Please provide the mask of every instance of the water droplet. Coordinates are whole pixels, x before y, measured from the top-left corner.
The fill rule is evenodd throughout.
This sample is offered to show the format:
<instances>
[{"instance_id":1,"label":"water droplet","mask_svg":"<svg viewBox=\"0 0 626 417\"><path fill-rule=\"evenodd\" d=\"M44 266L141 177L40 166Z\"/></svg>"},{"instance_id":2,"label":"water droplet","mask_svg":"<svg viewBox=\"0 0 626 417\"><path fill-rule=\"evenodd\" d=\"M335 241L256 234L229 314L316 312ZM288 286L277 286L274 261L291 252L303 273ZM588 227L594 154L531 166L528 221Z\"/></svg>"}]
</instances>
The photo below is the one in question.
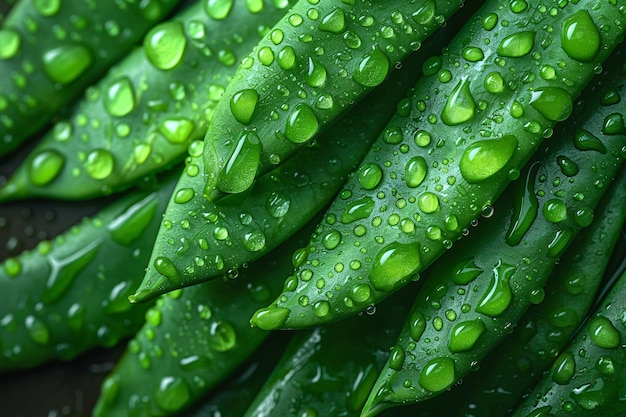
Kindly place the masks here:
<instances>
[{"instance_id":1,"label":"water droplet","mask_svg":"<svg viewBox=\"0 0 626 417\"><path fill-rule=\"evenodd\" d=\"M471 94L469 87L469 82L468 77L463 77L456 85L448 98L441 115L441 120L446 124L451 126L460 124L470 120L474 117L476 106L474 99Z\"/></svg>"},{"instance_id":2,"label":"water droplet","mask_svg":"<svg viewBox=\"0 0 626 417\"><path fill-rule=\"evenodd\" d=\"M439 201L437 195L431 192L424 192L419 196L418 201L418 206L421 211L428 214L435 212L439 207Z\"/></svg>"},{"instance_id":3,"label":"water droplet","mask_svg":"<svg viewBox=\"0 0 626 417\"><path fill-rule=\"evenodd\" d=\"M534 90L531 94L531 98L529 102L533 108L540 112L543 116L552 121L562 121L567 119L573 111L573 104L571 96L564 89L557 87L541 87Z\"/></svg>"},{"instance_id":4,"label":"water droplet","mask_svg":"<svg viewBox=\"0 0 626 417\"><path fill-rule=\"evenodd\" d=\"M342 8L335 8L325 16L322 19L318 27L322 31L329 32L337 34L342 32L345 27L345 14Z\"/></svg>"},{"instance_id":5,"label":"water droplet","mask_svg":"<svg viewBox=\"0 0 626 417\"><path fill-rule=\"evenodd\" d=\"M160 409L170 412L175 412L181 410L190 402L191 394L188 386L184 379L178 377L166 376L161 379L159 386L154 395L155 402Z\"/></svg>"},{"instance_id":6,"label":"water droplet","mask_svg":"<svg viewBox=\"0 0 626 417\"><path fill-rule=\"evenodd\" d=\"M249 124L253 116L259 97L257 91L253 89L246 89L238 92L233 95L230 100L230 111L238 122L246 125Z\"/></svg>"},{"instance_id":7,"label":"water droplet","mask_svg":"<svg viewBox=\"0 0 626 417\"><path fill-rule=\"evenodd\" d=\"M61 46L50 50L44 53L43 58L44 70L51 80L63 84L67 84L77 79L92 63L92 55L89 49L82 45L74 44Z\"/></svg>"},{"instance_id":8,"label":"water droplet","mask_svg":"<svg viewBox=\"0 0 626 417\"><path fill-rule=\"evenodd\" d=\"M512 291L509 282L510 277L513 275L516 269L514 266L499 261L492 271L491 279L488 290L484 294L475 310L476 312L487 315L492 317L496 317L502 313L509 305L513 297Z\"/></svg>"},{"instance_id":9,"label":"water droplet","mask_svg":"<svg viewBox=\"0 0 626 417\"><path fill-rule=\"evenodd\" d=\"M221 191L228 193L239 193L248 189L254 181L260 161L262 146L256 133L247 131L242 133L233 151L225 165L223 170L219 174L217 186Z\"/></svg>"},{"instance_id":10,"label":"water droplet","mask_svg":"<svg viewBox=\"0 0 626 417\"><path fill-rule=\"evenodd\" d=\"M183 144L188 140L195 127L193 122L183 117L174 117L163 120L159 126L159 130L171 144Z\"/></svg>"},{"instance_id":11,"label":"water droplet","mask_svg":"<svg viewBox=\"0 0 626 417\"><path fill-rule=\"evenodd\" d=\"M21 43L21 39L19 34L15 31L7 28L8 29L0 29L0 59L4 60L9 59L16 55L19 49Z\"/></svg>"},{"instance_id":12,"label":"water droplet","mask_svg":"<svg viewBox=\"0 0 626 417\"><path fill-rule=\"evenodd\" d=\"M411 16L414 21L420 25L424 25L428 24L435 18L436 8L434 0L429 0L423 4L420 2L420 6Z\"/></svg>"},{"instance_id":13,"label":"water droplet","mask_svg":"<svg viewBox=\"0 0 626 417\"><path fill-rule=\"evenodd\" d=\"M489 92L494 94L501 93L504 89L504 80L499 72L491 72L485 77L484 84L485 90Z\"/></svg>"},{"instance_id":14,"label":"water droplet","mask_svg":"<svg viewBox=\"0 0 626 417\"><path fill-rule=\"evenodd\" d=\"M52 182L61 172L65 163L65 157L56 150L48 149L50 150L43 150L36 154L31 161L29 167L29 178L32 184L38 186L44 186Z\"/></svg>"},{"instance_id":15,"label":"water droplet","mask_svg":"<svg viewBox=\"0 0 626 417\"><path fill-rule=\"evenodd\" d=\"M322 243L324 247L328 250L331 250L337 247L341 241L341 233L335 229L333 229L328 232L322 237Z\"/></svg>"},{"instance_id":16,"label":"water droplet","mask_svg":"<svg viewBox=\"0 0 626 417\"><path fill-rule=\"evenodd\" d=\"M320 301L315 302L313 306L313 311L316 316L320 318L324 318L328 316L330 311L330 306L329 302L324 300L320 300Z\"/></svg>"},{"instance_id":17,"label":"water droplet","mask_svg":"<svg viewBox=\"0 0 626 417\"><path fill-rule=\"evenodd\" d=\"M557 163L561 169L561 172L565 175L569 177L575 176L579 171L579 167L575 162L568 158L564 156L560 155L561 156L557 156Z\"/></svg>"},{"instance_id":18,"label":"water droplet","mask_svg":"<svg viewBox=\"0 0 626 417\"><path fill-rule=\"evenodd\" d=\"M462 54L463 58L468 61L471 62L476 62L480 61L484 59L484 55L483 50L477 47L468 46L463 49Z\"/></svg>"},{"instance_id":19,"label":"water droplet","mask_svg":"<svg viewBox=\"0 0 626 417\"><path fill-rule=\"evenodd\" d=\"M320 63L313 58L309 57L308 62L308 68L305 77L307 84L313 87L319 87L325 84L327 77L327 71L325 67Z\"/></svg>"},{"instance_id":20,"label":"water droplet","mask_svg":"<svg viewBox=\"0 0 626 417\"><path fill-rule=\"evenodd\" d=\"M210 348L218 352L225 352L235 348L237 340L235 329L228 321L218 321L211 324L207 341Z\"/></svg>"},{"instance_id":21,"label":"water droplet","mask_svg":"<svg viewBox=\"0 0 626 417\"><path fill-rule=\"evenodd\" d=\"M554 237L547 247L548 251L548 256L552 257L556 257L560 255L565 249L571 238L573 234L572 230L568 228L564 228L556 232Z\"/></svg>"},{"instance_id":22,"label":"water droplet","mask_svg":"<svg viewBox=\"0 0 626 417\"><path fill-rule=\"evenodd\" d=\"M613 325L609 319L603 316L597 316L590 320L588 327L588 332L593 343L602 348L610 349L617 348L620 344L621 337L619 332Z\"/></svg>"},{"instance_id":23,"label":"water droplet","mask_svg":"<svg viewBox=\"0 0 626 417\"><path fill-rule=\"evenodd\" d=\"M371 287L367 284L359 284L351 290L350 298L354 301L358 303L363 303L367 302L370 298L371 294Z\"/></svg>"},{"instance_id":24,"label":"water droplet","mask_svg":"<svg viewBox=\"0 0 626 417\"><path fill-rule=\"evenodd\" d=\"M484 271L476 265L473 259L466 261L461 261L455 265L454 270L452 277L453 282L458 285L466 285L472 281Z\"/></svg>"},{"instance_id":25,"label":"water droplet","mask_svg":"<svg viewBox=\"0 0 626 417\"><path fill-rule=\"evenodd\" d=\"M564 385L568 384L571 379L574 375L576 367L575 360L572 353L568 351L561 354L557 359L554 364L552 368L552 380L557 384Z\"/></svg>"},{"instance_id":26,"label":"water droplet","mask_svg":"<svg viewBox=\"0 0 626 417\"><path fill-rule=\"evenodd\" d=\"M376 188L382 179L383 174L382 170L378 164L374 163L364 163L359 170L358 176L358 180L360 184L364 189L368 190Z\"/></svg>"},{"instance_id":27,"label":"water droplet","mask_svg":"<svg viewBox=\"0 0 626 417\"><path fill-rule=\"evenodd\" d=\"M405 358L405 351L400 345L396 345L392 347L388 360L389 366L392 370L401 371Z\"/></svg>"},{"instance_id":28,"label":"water droplet","mask_svg":"<svg viewBox=\"0 0 626 417\"><path fill-rule=\"evenodd\" d=\"M405 244L397 242L393 242L383 248L377 253L373 261L369 279L372 285L376 290L388 292L393 291L398 285L402 285L410 280L411 275L418 271L421 266L421 260L418 242Z\"/></svg>"},{"instance_id":29,"label":"water droplet","mask_svg":"<svg viewBox=\"0 0 626 417\"><path fill-rule=\"evenodd\" d=\"M618 135L626 133L626 126L623 115L620 113L613 113L605 117L601 131L606 135Z\"/></svg>"},{"instance_id":30,"label":"water droplet","mask_svg":"<svg viewBox=\"0 0 626 417\"><path fill-rule=\"evenodd\" d=\"M34 2L37 12L44 16L52 16L56 14L59 10L61 5L61 0L35 0Z\"/></svg>"},{"instance_id":31,"label":"water droplet","mask_svg":"<svg viewBox=\"0 0 626 417\"><path fill-rule=\"evenodd\" d=\"M465 179L470 183L475 183L483 181L491 177L503 169L512 157L517 147L517 138L511 135L506 135L496 139L491 139L481 140L474 142L467 147L462 156L459 164L461 173Z\"/></svg>"},{"instance_id":32,"label":"water droplet","mask_svg":"<svg viewBox=\"0 0 626 417\"><path fill-rule=\"evenodd\" d=\"M608 151L600 139L595 136L590 132L582 129L578 129L574 135L574 145L576 149L583 151L594 150L604 154Z\"/></svg>"},{"instance_id":33,"label":"water droplet","mask_svg":"<svg viewBox=\"0 0 626 417\"><path fill-rule=\"evenodd\" d=\"M130 81L127 77L123 77L112 82L109 86L104 97L104 104L107 110L112 116L121 117L130 113L136 107L135 95L133 87Z\"/></svg>"},{"instance_id":34,"label":"water droplet","mask_svg":"<svg viewBox=\"0 0 626 417\"><path fill-rule=\"evenodd\" d=\"M268 197L266 201L266 208L272 217L276 218L280 218L286 215L290 208L291 200L289 196L279 192L272 192Z\"/></svg>"},{"instance_id":35,"label":"water droplet","mask_svg":"<svg viewBox=\"0 0 626 417\"><path fill-rule=\"evenodd\" d=\"M600 48L601 36L588 11L584 10L580 10L563 20L561 31L561 46L570 58L583 62L589 62L594 59Z\"/></svg>"},{"instance_id":36,"label":"water droplet","mask_svg":"<svg viewBox=\"0 0 626 417\"><path fill-rule=\"evenodd\" d=\"M455 379L455 374L454 361L448 357L442 357L438 358L432 359L426 363L419 376L419 384L426 389L433 392L438 392L444 390L454 383Z\"/></svg>"},{"instance_id":37,"label":"water droplet","mask_svg":"<svg viewBox=\"0 0 626 417\"><path fill-rule=\"evenodd\" d=\"M186 47L187 41L182 24L179 22L172 21L163 23L155 27L146 35L143 46L147 57L154 66L159 69L166 70L174 68L181 60Z\"/></svg>"},{"instance_id":38,"label":"water droplet","mask_svg":"<svg viewBox=\"0 0 626 417\"><path fill-rule=\"evenodd\" d=\"M405 167L405 180L408 187L414 188L418 186L422 183L426 176L428 169L426 160L421 156L415 156L408 161Z\"/></svg>"},{"instance_id":39,"label":"water droplet","mask_svg":"<svg viewBox=\"0 0 626 417\"><path fill-rule=\"evenodd\" d=\"M292 46L287 46L280 50L277 56L277 62L280 67L284 70L288 70L294 67L296 60L296 53Z\"/></svg>"},{"instance_id":40,"label":"water droplet","mask_svg":"<svg viewBox=\"0 0 626 417\"><path fill-rule=\"evenodd\" d=\"M42 345L48 344L50 337L50 331L46 325L39 319L32 315L28 315L25 319L25 326L28 334L31 339L36 343Z\"/></svg>"},{"instance_id":41,"label":"water droplet","mask_svg":"<svg viewBox=\"0 0 626 417\"><path fill-rule=\"evenodd\" d=\"M458 323L452 330L449 341L449 349L452 353L469 351L473 348L481 335L485 332L486 328L483 322L479 319Z\"/></svg>"},{"instance_id":42,"label":"water droplet","mask_svg":"<svg viewBox=\"0 0 626 417\"><path fill-rule=\"evenodd\" d=\"M535 34L533 31L522 31L509 35L503 39L497 49L497 55L504 57L521 57L527 54L533 49Z\"/></svg>"},{"instance_id":43,"label":"water droplet","mask_svg":"<svg viewBox=\"0 0 626 417\"><path fill-rule=\"evenodd\" d=\"M318 129L319 123L312 109L306 104L302 103L298 103L289 116L286 123L285 136L291 141L295 143L303 143L309 140L314 136Z\"/></svg>"},{"instance_id":44,"label":"water droplet","mask_svg":"<svg viewBox=\"0 0 626 417\"><path fill-rule=\"evenodd\" d=\"M368 196L355 200L349 203L345 208L341 215L341 222L347 224L370 216L373 210L375 205L374 201L371 197Z\"/></svg>"},{"instance_id":45,"label":"water droplet","mask_svg":"<svg viewBox=\"0 0 626 417\"><path fill-rule=\"evenodd\" d=\"M543 213L545 218L549 221L553 223L557 223L563 221L567 216L567 206L562 200L558 199L551 199L546 201L543 207Z\"/></svg>"},{"instance_id":46,"label":"water droplet","mask_svg":"<svg viewBox=\"0 0 626 417\"><path fill-rule=\"evenodd\" d=\"M384 81L388 74L390 65L387 56L379 49L377 48L365 54L351 77L358 83L366 87L374 87L380 84Z\"/></svg>"},{"instance_id":47,"label":"water droplet","mask_svg":"<svg viewBox=\"0 0 626 417\"><path fill-rule=\"evenodd\" d=\"M153 265L157 272L166 277L170 282L174 284L178 284L182 281L179 273L176 267L172 261L168 258L161 256L155 258Z\"/></svg>"},{"instance_id":48,"label":"water droplet","mask_svg":"<svg viewBox=\"0 0 626 417\"><path fill-rule=\"evenodd\" d=\"M95 149L88 154L85 160L84 165L85 169L90 176L95 179L105 179L113 172L114 166L114 156L108 151L104 149Z\"/></svg>"},{"instance_id":49,"label":"water droplet","mask_svg":"<svg viewBox=\"0 0 626 417\"><path fill-rule=\"evenodd\" d=\"M265 247L266 239L265 235L262 231L258 230L255 230L248 232L244 235L243 242L243 246L248 250L252 252L257 252L261 250Z\"/></svg>"}]
</instances>

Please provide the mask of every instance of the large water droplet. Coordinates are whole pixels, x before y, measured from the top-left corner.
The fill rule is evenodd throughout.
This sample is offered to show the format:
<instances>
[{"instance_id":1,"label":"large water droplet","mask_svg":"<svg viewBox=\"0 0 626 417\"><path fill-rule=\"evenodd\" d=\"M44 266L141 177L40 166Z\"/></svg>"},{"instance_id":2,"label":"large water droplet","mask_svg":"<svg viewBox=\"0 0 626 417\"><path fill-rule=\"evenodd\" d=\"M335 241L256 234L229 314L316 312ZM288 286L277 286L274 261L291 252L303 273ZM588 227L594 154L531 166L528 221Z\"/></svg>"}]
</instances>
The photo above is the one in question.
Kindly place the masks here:
<instances>
[{"instance_id":1,"label":"large water droplet","mask_svg":"<svg viewBox=\"0 0 626 417\"><path fill-rule=\"evenodd\" d=\"M512 157L517 147L517 137L510 135L506 135L496 139L491 139L481 140L474 142L467 147L464 152L459 163L461 173L466 180L470 183L475 183L487 180L504 168Z\"/></svg>"},{"instance_id":2,"label":"large water droplet","mask_svg":"<svg viewBox=\"0 0 626 417\"><path fill-rule=\"evenodd\" d=\"M252 252L257 252L261 250L265 247L266 239L265 235L262 231L258 230L248 232L244 235L243 242L243 246L248 250Z\"/></svg>"},{"instance_id":3,"label":"large water droplet","mask_svg":"<svg viewBox=\"0 0 626 417\"><path fill-rule=\"evenodd\" d=\"M260 161L262 146L258 137L255 132L243 132L238 141L223 170L219 174L217 186L221 191L228 193L239 193L248 189L254 181Z\"/></svg>"},{"instance_id":4,"label":"large water droplet","mask_svg":"<svg viewBox=\"0 0 626 417\"><path fill-rule=\"evenodd\" d=\"M573 111L573 104L571 96L564 89L557 87L541 87L533 90L529 103L545 117L549 120L554 121L562 121L567 119Z\"/></svg>"},{"instance_id":5,"label":"large water droplet","mask_svg":"<svg viewBox=\"0 0 626 417\"><path fill-rule=\"evenodd\" d=\"M451 126L463 123L473 118L475 113L476 105L469 88L469 82L468 77L463 77L457 84L448 98L441 115L441 120L446 124Z\"/></svg>"},{"instance_id":6,"label":"large water droplet","mask_svg":"<svg viewBox=\"0 0 626 417\"><path fill-rule=\"evenodd\" d=\"M233 6L234 0L207 0L204 4L207 15L213 19L218 20L222 20L226 18L230 12Z\"/></svg>"},{"instance_id":7,"label":"large water droplet","mask_svg":"<svg viewBox=\"0 0 626 417\"><path fill-rule=\"evenodd\" d=\"M375 256L370 274L370 281L373 287L378 290L388 292L393 291L397 286L407 282L410 278L421 266L421 260L418 242L405 244L397 242L393 242L380 250Z\"/></svg>"},{"instance_id":8,"label":"large water droplet","mask_svg":"<svg viewBox=\"0 0 626 417\"><path fill-rule=\"evenodd\" d=\"M308 67L307 72L305 75L305 79L308 84L313 87L319 87L325 84L327 77L327 71L325 67L315 59L309 57L308 62Z\"/></svg>"},{"instance_id":9,"label":"large water droplet","mask_svg":"<svg viewBox=\"0 0 626 417\"><path fill-rule=\"evenodd\" d=\"M341 222L346 224L365 218L369 217L372 212L374 208L375 204L372 198L368 196L355 200L349 203L345 208L341 215Z\"/></svg>"},{"instance_id":10,"label":"large water droplet","mask_svg":"<svg viewBox=\"0 0 626 417\"><path fill-rule=\"evenodd\" d=\"M61 6L61 0L34 0L36 10L43 16L52 16L56 14L59 10Z\"/></svg>"},{"instance_id":11,"label":"large water droplet","mask_svg":"<svg viewBox=\"0 0 626 417\"><path fill-rule=\"evenodd\" d=\"M438 392L447 388L455 382L455 374L454 361L448 357L441 357L430 360L426 363L420 374L418 383L424 388L433 392Z\"/></svg>"},{"instance_id":12,"label":"large water droplet","mask_svg":"<svg viewBox=\"0 0 626 417\"><path fill-rule=\"evenodd\" d=\"M521 57L527 54L533 49L535 34L533 31L522 31L509 35L503 39L497 49L497 54L504 57Z\"/></svg>"},{"instance_id":13,"label":"large water droplet","mask_svg":"<svg viewBox=\"0 0 626 417\"><path fill-rule=\"evenodd\" d=\"M76 44L74 45L65 45L50 50L43 54L43 58L44 70L51 80L63 84L67 84L78 78L92 63L92 56L90 51L86 46Z\"/></svg>"},{"instance_id":14,"label":"large water droplet","mask_svg":"<svg viewBox=\"0 0 626 417\"><path fill-rule=\"evenodd\" d=\"M597 316L590 320L588 328L589 335L594 344L602 348L611 349L618 347L620 345L621 337L619 332L613 325L609 319L603 316Z\"/></svg>"},{"instance_id":15,"label":"large water droplet","mask_svg":"<svg viewBox=\"0 0 626 417\"><path fill-rule=\"evenodd\" d=\"M576 365L572 352L566 351L559 356L555 362L552 369L552 380L556 383L562 385L566 385L571 379L575 373Z\"/></svg>"},{"instance_id":16,"label":"large water droplet","mask_svg":"<svg viewBox=\"0 0 626 417\"><path fill-rule=\"evenodd\" d=\"M345 14L342 8L335 8L325 16L322 19L318 27L320 30L337 34L342 32L345 27Z\"/></svg>"},{"instance_id":17,"label":"large water droplet","mask_svg":"<svg viewBox=\"0 0 626 417\"><path fill-rule=\"evenodd\" d=\"M594 59L600 48L601 37L599 32L591 17L587 11L581 9L565 19L562 24L561 33L561 44L562 48L570 58L583 62L589 62Z\"/></svg>"},{"instance_id":18,"label":"large water droplet","mask_svg":"<svg viewBox=\"0 0 626 417\"><path fill-rule=\"evenodd\" d=\"M312 109L307 104L299 103L294 108L287 120L285 131L285 136L291 141L295 143L302 143L308 141L314 136L318 129L319 123Z\"/></svg>"},{"instance_id":19,"label":"large water droplet","mask_svg":"<svg viewBox=\"0 0 626 417\"><path fill-rule=\"evenodd\" d=\"M493 317L500 315L509 305L513 297L512 290L509 283L510 278L516 270L515 266L500 262L496 265L493 269L488 290L484 294L475 310L480 313Z\"/></svg>"},{"instance_id":20,"label":"large water droplet","mask_svg":"<svg viewBox=\"0 0 626 417\"><path fill-rule=\"evenodd\" d=\"M29 178L32 184L38 186L44 186L52 182L61 172L66 161L64 156L56 150L50 149L48 150L43 150L34 156L29 166Z\"/></svg>"},{"instance_id":21,"label":"large water droplet","mask_svg":"<svg viewBox=\"0 0 626 417\"><path fill-rule=\"evenodd\" d=\"M154 395L155 402L161 409L170 412L175 412L184 408L188 403L191 397L190 391L188 386L184 379L172 376L166 376L161 379L159 386Z\"/></svg>"},{"instance_id":22,"label":"large water droplet","mask_svg":"<svg viewBox=\"0 0 626 417\"><path fill-rule=\"evenodd\" d=\"M211 325L207 341L210 348L218 352L225 352L234 348L237 341L236 332L232 324L226 321L217 321Z\"/></svg>"},{"instance_id":23,"label":"large water droplet","mask_svg":"<svg viewBox=\"0 0 626 417\"><path fill-rule=\"evenodd\" d=\"M422 183L425 178L428 171L427 161L421 156L415 156L408 161L405 167L405 180L408 187L413 188L418 186Z\"/></svg>"},{"instance_id":24,"label":"large water droplet","mask_svg":"<svg viewBox=\"0 0 626 417\"><path fill-rule=\"evenodd\" d=\"M95 149L88 154L84 163L85 169L90 176L95 179L105 179L113 172L114 166L114 156L108 150L102 149Z\"/></svg>"},{"instance_id":25,"label":"large water droplet","mask_svg":"<svg viewBox=\"0 0 626 417\"><path fill-rule=\"evenodd\" d=\"M181 60L185 50L187 42L182 24L179 22L172 21L163 23L151 30L146 37L144 41L144 50L147 57L154 66L163 70L168 70L174 68Z\"/></svg>"},{"instance_id":26,"label":"large water droplet","mask_svg":"<svg viewBox=\"0 0 626 417\"><path fill-rule=\"evenodd\" d=\"M113 82L108 88L104 97L104 103L107 110L112 116L121 117L130 113L135 107L136 103L134 90L130 81L126 76Z\"/></svg>"},{"instance_id":27,"label":"large water droplet","mask_svg":"<svg viewBox=\"0 0 626 417\"><path fill-rule=\"evenodd\" d=\"M358 180L360 184L364 189L369 190L377 187L382 179L383 174L382 170L378 164L374 163L367 163L362 165L358 173Z\"/></svg>"},{"instance_id":28,"label":"large water droplet","mask_svg":"<svg viewBox=\"0 0 626 417\"><path fill-rule=\"evenodd\" d=\"M0 59L9 59L16 55L19 49L21 43L21 39L19 34L15 31L7 28L8 29L0 29Z\"/></svg>"},{"instance_id":29,"label":"large water droplet","mask_svg":"<svg viewBox=\"0 0 626 417\"><path fill-rule=\"evenodd\" d=\"M163 120L159 126L159 130L171 144L183 144L188 140L195 127L193 122L183 117L174 117Z\"/></svg>"},{"instance_id":30,"label":"large water droplet","mask_svg":"<svg viewBox=\"0 0 626 417\"><path fill-rule=\"evenodd\" d=\"M484 324L479 318L475 320L462 322L455 325L451 333L449 341L449 350L453 353L460 352L464 352L472 349L481 335L485 332L486 328Z\"/></svg>"},{"instance_id":31,"label":"large water droplet","mask_svg":"<svg viewBox=\"0 0 626 417\"><path fill-rule=\"evenodd\" d=\"M475 264L474 259L470 259L469 261L461 261L457 263L454 267L453 271L452 280L455 284L460 285L466 285L472 281L484 271Z\"/></svg>"},{"instance_id":32,"label":"large water droplet","mask_svg":"<svg viewBox=\"0 0 626 417\"><path fill-rule=\"evenodd\" d=\"M505 238L506 243L512 246L518 245L533 223L538 213L539 204L537 196L534 189L535 180L541 163L535 162L530 167L524 179L516 182L512 185L513 209L513 213L511 217L511 222Z\"/></svg>"},{"instance_id":33,"label":"large water droplet","mask_svg":"<svg viewBox=\"0 0 626 417\"><path fill-rule=\"evenodd\" d=\"M162 256L155 258L153 265L157 272L166 277L170 282L174 284L178 284L182 281L179 273L176 267L170 259Z\"/></svg>"},{"instance_id":34,"label":"large water droplet","mask_svg":"<svg viewBox=\"0 0 626 417\"><path fill-rule=\"evenodd\" d=\"M48 327L39 319L32 315L28 315L25 319L25 327L30 338L36 343L41 345L45 345L49 342L50 336L50 331Z\"/></svg>"},{"instance_id":35,"label":"large water droplet","mask_svg":"<svg viewBox=\"0 0 626 417\"><path fill-rule=\"evenodd\" d=\"M230 100L230 109L232 114L239 123L245 124L249 124L255 111L259 96L256 90L252 89L246 89L238 92L233 95Z\"/></svg>"},{"instance_id":36,"label":"large water droplet","mask_svg":"<svg viewBox=\"0 0 626 417\"><path fill-rule=\"evenodd\" d=\"M366 87L374 87L380 84L384 81L388 74L390 65L387 56L379 49L377 48L365 54L351 77L358 83Z\"/></svg>"}]
</instances>

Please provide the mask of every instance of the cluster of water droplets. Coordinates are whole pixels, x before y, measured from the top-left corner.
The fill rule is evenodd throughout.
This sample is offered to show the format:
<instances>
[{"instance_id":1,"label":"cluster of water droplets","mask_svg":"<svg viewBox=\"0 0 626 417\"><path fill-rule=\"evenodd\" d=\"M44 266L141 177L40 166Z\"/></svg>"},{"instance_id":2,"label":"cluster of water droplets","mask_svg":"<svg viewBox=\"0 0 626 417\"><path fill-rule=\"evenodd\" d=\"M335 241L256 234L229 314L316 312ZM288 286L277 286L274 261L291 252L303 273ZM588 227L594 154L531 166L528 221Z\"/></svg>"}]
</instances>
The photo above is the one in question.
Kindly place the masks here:
<instances>
[{"instance_id":1,"label":"cluster of water droplets","mask_svg":"<svg viewBox=\"0 0 626 417\"><path fill-rule=\"evenodd\" d=\"M297 4L250 54L243 58L235 83L231 84L226 94L229 99L219 108L215 130L206 136L214 144L218 166L213 186L223 192L238 193L249 188L256 175L279 163L296 148L314 139L323 128L357 100L370 88L380 85L387 77L396 62L400 62L407 54L420 47L420 41L441 24L445 18L437 9L433 1L426 2L416 11L412 5L392 10L378 4L346 2L339 7L328 8L317 0ZM232 138L226 141L223 136L224 126L232 126ZM297 28L297 38L291 35Z\"/></svg>"},{"instance_id":2,"label":"cluster of water droplets","mask_svg":"<svg viewBox=\"0 0 626 417\"><path fill-rule=\"evenodd\" d=\"M31 157L26 175L29 183L41 192L41 187L49 187L80 178L93 181L94 194L111 192L118 184L135 180L180 158L191 141L200 139L225 88L235 70L240 55L254 44L260 36L260 31L280 16L281 10L268 5L253 18L259 21L259 27L220 29L229 24L229 17L237 18L250 13L251 4L240 5L206 2L184 11L178 18L156 25L145 36L142 48L135 51L108 74L102 82L88 89L81 103L70 119L57 123ZM4 192L10 195L9 188L17 194L20 186L16 180L16 186L9 183ZM217 30L224 34L217 38L211 35Z\"/></svg>"}]
</instances>

